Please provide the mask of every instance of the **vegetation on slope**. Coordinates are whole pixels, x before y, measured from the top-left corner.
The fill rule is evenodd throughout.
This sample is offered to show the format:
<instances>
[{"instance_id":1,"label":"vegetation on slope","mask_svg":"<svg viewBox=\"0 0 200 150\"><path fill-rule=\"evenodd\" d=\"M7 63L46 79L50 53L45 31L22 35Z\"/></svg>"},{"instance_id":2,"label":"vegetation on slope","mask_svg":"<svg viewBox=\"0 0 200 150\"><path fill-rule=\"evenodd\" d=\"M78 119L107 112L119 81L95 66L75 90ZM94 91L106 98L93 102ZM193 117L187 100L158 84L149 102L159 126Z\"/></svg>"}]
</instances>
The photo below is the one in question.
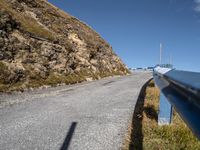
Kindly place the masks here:
<instances>
[{"instance_id":1,"label":"vegetation on slope","mask_svg":"<svg viewBox=\"0 0 200 150\"><path fill-rule=\"evenodd\" d=\"M30 33L36 36L48 39L50 40L54 40L54 36L53 33L43 27L42 25L38 24L38 23L35 19L30 16L23 14L25 13L18 12L10 6L9 5L5 0L0 0L0 8L5 10L12 15L13 18L19 22L22 26L22 27L25 31Z\"/></svg>"},{"instance_id":2,"label":"vegetation on slope","mask_svg":"<svg viewBox=\"0 0 200 150\"><path fill-rule=\"evenodd\" d=\"M27 88L43 86L44 85L49 85L54 86L60 84L71 84L89 80L93 80L115 75L125 75L129 73L129 71L117 55L112 51L112 47L94 31L84 23L57 8L46 1L42 0L0 0L0 64L2 67L0 77L0 92L19 90L23 90Z\"/></svg>"}]
</instances>

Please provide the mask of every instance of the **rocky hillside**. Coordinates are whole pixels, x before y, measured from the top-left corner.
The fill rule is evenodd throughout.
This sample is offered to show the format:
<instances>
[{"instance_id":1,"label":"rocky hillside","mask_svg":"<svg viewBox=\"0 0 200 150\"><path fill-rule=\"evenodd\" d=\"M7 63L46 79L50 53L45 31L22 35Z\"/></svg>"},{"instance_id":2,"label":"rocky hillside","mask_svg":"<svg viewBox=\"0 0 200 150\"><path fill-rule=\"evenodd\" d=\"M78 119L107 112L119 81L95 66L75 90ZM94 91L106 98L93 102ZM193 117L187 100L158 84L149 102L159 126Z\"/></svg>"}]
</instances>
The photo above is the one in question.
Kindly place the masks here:
<instances>
[{"instance_id":1,"label":"rocky hillside","mask_svg":"<svg viewBox=\"0 0 200 150\"><path fill-rule=\"evenodd\" d=\"M71 84L88 80L100 79L101 78L113 75L125 75L129 72L126 67L113 51L111 46L105 41L94 31L84 23L66 13L65 13L49 3L45 0L0 0L0 91L22 90L26 88L43 86L44 85L55 85L63 83Z\"/></svg>"}]
</instances>

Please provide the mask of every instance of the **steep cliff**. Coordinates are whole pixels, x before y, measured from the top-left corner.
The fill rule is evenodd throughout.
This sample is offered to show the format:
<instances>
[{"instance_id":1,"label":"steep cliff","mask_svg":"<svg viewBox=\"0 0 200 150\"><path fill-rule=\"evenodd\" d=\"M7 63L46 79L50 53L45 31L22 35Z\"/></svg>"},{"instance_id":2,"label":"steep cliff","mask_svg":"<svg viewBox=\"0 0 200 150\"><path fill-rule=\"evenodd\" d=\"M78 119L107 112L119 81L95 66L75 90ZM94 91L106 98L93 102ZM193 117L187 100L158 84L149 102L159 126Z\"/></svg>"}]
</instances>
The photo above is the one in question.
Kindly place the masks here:
<instances>
[{"instance_id":1,"label":"steep cliff","mask_svg":"<svg viewBox=\"0 0 200 150\"><path fill-rule=\"evenodd\" d=\"M64 83L71 84L87 80L98 79L109 76L116 75L124 75L128 74L128 70L118 56L113 51L111 46L105 41L94 31L84 23L57 8L49 3L45 0L0 0L0 91L18 90L31 87L38 87L44 85L54 85Z\"/></svg>"}]
</instances>

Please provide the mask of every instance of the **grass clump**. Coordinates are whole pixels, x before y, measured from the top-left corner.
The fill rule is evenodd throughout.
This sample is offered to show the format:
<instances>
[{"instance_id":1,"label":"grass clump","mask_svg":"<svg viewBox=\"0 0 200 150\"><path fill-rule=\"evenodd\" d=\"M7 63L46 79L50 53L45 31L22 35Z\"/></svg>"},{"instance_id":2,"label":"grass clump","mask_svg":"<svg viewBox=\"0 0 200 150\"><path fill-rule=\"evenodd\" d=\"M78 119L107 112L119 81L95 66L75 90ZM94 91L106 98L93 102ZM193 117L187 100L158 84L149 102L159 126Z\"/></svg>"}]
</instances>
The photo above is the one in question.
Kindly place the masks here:
<instances>
[{"instance_id":1,"label":"grass clump","mask_svg":"<svg viewBox=\"0 0 200 150\"><path fill-rule=\"evenodd\" d=\"M14 83L11 81L9 81L10 72L8 68L5 63L4 63L0 61L0 92L10 91L14 91L16 90L20 91L24 88L23 86L23 82L18 82Z\"/></svg>"},{"instance_id":2,"label":"grass clump","mask_svg":"<svg viewBox=\"0 0 200 150\"><path fill-rule=\"evenodd\" d=\"M10 72L8 71L8 67L5 65L6 64L0 61L0 84L5 84Z\"/></svg>"},{"instance_id":3,"label":"grass clump","mask_svg":"<svg viewBox=\"0 0 200 150\"><path fill-rule=\"evenodd\" d=\"M198 139L194 136L192 132L183 121L175 110L173 112L173 120L171 125L165 126L158 126L157 120L158 122L159 102L159 96L160 92L158 88L156 88L154 82L150 81L144 92L140 96L139 101L136 106L137 107L134 113L133 120L132 124L130 128L131 128L129 139L129 143L124 146L123 149L129 149L138 150L142 149L147 150L179 150L177 149L186 150L200 150L200 143Z\"/></svg>"},{"instance_id":4,"label":"grass clump","mask_svg":"<svg viewBox=\"0 0 200 150\"><path fill-rule=\"evenodd\" d=\"M41 37L52 41L55 39L52 33L51 31L50 33L50 31L46 29L42 26L35 20L34 19L24 15L24 16L19 15L15 17L19 18L17 19L20 20L21 25L24 27L23 29L29 32L30 33L31 33L35 36Z\"/></svg>"}]
</instances>

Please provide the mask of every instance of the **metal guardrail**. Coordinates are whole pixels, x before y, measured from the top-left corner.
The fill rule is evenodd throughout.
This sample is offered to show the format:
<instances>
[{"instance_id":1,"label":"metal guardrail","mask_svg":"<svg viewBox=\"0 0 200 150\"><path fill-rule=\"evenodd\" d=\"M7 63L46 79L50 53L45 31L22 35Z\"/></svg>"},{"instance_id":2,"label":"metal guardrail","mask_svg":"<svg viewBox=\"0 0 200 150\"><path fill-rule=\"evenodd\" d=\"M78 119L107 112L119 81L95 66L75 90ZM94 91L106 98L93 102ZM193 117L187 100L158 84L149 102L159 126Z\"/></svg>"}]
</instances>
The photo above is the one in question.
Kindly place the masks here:
<instances>
[{"instance_id":1,"label":"metal guardrail","mask_svg":"<svg viewBox=\"0 0 200 150\"><path fill-rule=\"evenodd\" d=\"M184 71L180 71L173 69L166 68L162 68L158 66L154 70L153 74L155 83L159 87L161 91L160 100L160 106L158 119L158 123L159 125L163 125L170 124L172 119L172 107L174 107L181 117L186 123L196 136L200 139L200 73L190 72Z\"/></svg>"}]
</instances>

